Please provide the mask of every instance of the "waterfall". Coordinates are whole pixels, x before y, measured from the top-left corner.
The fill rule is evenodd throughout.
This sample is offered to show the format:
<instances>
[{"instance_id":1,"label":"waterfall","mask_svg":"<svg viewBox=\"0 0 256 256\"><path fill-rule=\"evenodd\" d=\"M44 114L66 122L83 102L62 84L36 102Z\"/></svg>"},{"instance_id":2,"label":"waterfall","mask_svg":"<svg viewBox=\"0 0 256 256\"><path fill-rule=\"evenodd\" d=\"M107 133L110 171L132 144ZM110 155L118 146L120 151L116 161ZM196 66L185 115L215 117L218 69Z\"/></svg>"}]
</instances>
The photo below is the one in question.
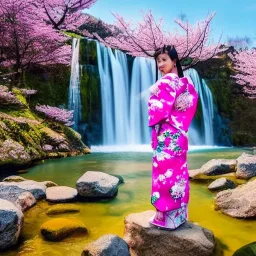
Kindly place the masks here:
<instances>
[{"instance_id":1,"label":"waterfall","mask_svg":"<svg viewBox=\"0 0 256 256\"><path fill-rule=\"evenodd\" d=\"M186 70L184 73L185 76L189 76L194 84L199 95L199 98L201 102L202 110L202 114L203 114L202 118L203 134L205 135L200 138L199 133L198 128L196 129L198 132L193 132L193 137L198 139L195 139L195 144L215 145L214 144L213 122L214 114L213 103L213 99L212 94L206 83L203 79L201 80L196 70L191 68L191 69ZM193 124L190 126L193 127Z\"/></svg>"},{"instance_id":2,"label":"waterfall","mask_svg":"<svg viewBox=\"0 0 256 256\"><path fill-rule=\"evenodd\" d=\"M69 96L68 109L70 110L74 110L74 124L72 127L74 130L78 130L78 126L81 119L81 107L80 86L80 78L79 53L80 39L74 38L72 42L72 56L71 69L71 73L69 91Z\"/></svg>"},{"instance_id":3,"label":"waterfall","mask_svg":"<svg viewBox=\"0 0 256 256\"><path fill-rule=\"evenodd\" d=\"M98 65L99 69L101 84L102 109L103 119L102 127L103 131L104 145L110 145L115 144L122 145L128 143L129 133L129 122L128 118L129 114L128 105L128 71L127 56L123 53L119 51L115 51L115 55L112 51L112 49L104 47L99 43L97 43L97 51L99 63Z\"/></svg>"},{"instance_id":4,"label":"waterfall","mask_svg":"<svg viewBox=\"0 0 256 256\"><path fill-rule=\"evenodd\" d=\"M152 60L140 57L136 57L133 62L131 79L130 108L130 144L142 144L149 143L150 137L150 129L148 126L148 121L147 104L149 96L149 89L148 91L149 85L154 83L155 72Z\"/></svg>"},{"instance_id":5,"label":"waterfall","mask_svg":"<svg viewBox=\"0 0 256 256\"><path fill-rule=\"evenodd\" d=\"M150 129L148 126L147 102L149 97L149 86L155 82L155 61L149 58L137 57L133 59L130 80L129 76L127 56L120 51L108 48L97 42L97 47L98 65L100 76L101 85L102 115L103 145L120 145L129 144L131 145L146 144L150 143ZM214 145L213 122L213 100L212 95L205 81L200 79L196 70L190 69L184 72L186 76L189 76L195 85L198 92L202 107L202 124L199 125L194 121L189 130L189 143L192 145Z\"/></svg>"}]
</instances>

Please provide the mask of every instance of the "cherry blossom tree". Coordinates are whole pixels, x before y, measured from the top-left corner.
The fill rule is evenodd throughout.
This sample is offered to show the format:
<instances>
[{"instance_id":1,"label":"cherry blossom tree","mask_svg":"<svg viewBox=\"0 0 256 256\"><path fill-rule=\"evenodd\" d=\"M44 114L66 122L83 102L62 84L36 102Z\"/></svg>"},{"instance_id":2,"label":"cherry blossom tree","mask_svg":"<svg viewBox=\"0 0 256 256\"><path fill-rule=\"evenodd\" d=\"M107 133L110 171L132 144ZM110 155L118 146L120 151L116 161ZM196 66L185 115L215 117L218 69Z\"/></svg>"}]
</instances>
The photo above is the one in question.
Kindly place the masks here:
<instances>
[{"instance_id":1,"label":"cherry blossom tree","mask_svg":"<svg viewBox=\"0 0 256 256\"><path fill-rule=\"evenodd\" d=\"M73 114L74 110L68 110L50 106L46 105L37 105L36 108L37 111L43 113L44 113L47 118L52 119L56 121L66 125L67 126L71 126L75 123L71 120L73 120Z\"/></svg>"},{"instance_id":2,"label":"cherry blossom tree","mask_svg":"<svg viewBox=\"0 0 256 256\"><path fill-rule=\"evenodd\" d=\"M163 26L164 24L163 19L156 20L151 11L148 13L144 14L144 19L134 28L131 22L125 21L124 18L116 14L117 21L116 25L121 33L102 39L99 35L94 34L95 37L107 46L125 51L127 53L134 56L139 56L152 57L156 49L165 45L174 45L179 55L181 63L190 58L191 62L186 65L185 69L195 65L200 61L203 61L213 57L217 52L219 47L218 43L214 45L210 45L209 39L210 33L210 24L215 14L216 13L211 14L205 20L198 22L194 27L187 22L176 18L175 22L178 26L177 30L169 32L165 32Z\"/></svg>"},{"instance_id":3,"label":"cherry blossom tree","mask_svg":"<svg viewBox=\"0 0 256 256\"><path fill-rule=\"evenodd\" d=\"M2 54L1 55L1 63L3 66L11 68L15 73L15 77L14 79L18 84L21 80L23 71L31 65L39 64L43 65L56 63L69 64L71 56L71 47L65 44L67 37L61 33L55 31L52 26L44 22L37 14L37 9L32 1L12 0L0 0L0 20L1 32L0 45Z\"/></svg>"},{"instance_id":4,"label":"cherry blossom tree","mask_svg":"<svg viewBox=\"0 0 256 256\"><path fill-rule=\"evenodd\" d=\"M85 20L85 15L81 15L82 9L90 7L96 0L25 0L0 0L0 65L8 67L13 75L8 77L12 80L10 88L14 85L22 84L23 80L23 71L34 65L41 65L62 64L69 65L71 58L71 46L66 43L69 37L63 33L63 30L76 30Z\"/></svg>"},{"instance_id":5,"label":"cherry blossom tree","mask_svg":"<svg viewBox=\"0 0 256 256\"><path fill-rule=\"evenodd\" d=\"M252 49L250 50L245 50L235 51L232 55L230 52L229 56L232 60L234 64L234 69L236 73L236 75L232 76L236 81L236 83L242 85L244 94L249 98L256 98L256 49Z\"/></svg>"},{"instance_id":6,"label":"cherry blossom tree","mask_svg":"<svg viewBox=\"0 0 256 256\"><path fill-rule=\"evenodd\" d=\"M36 0L38 10L41 7L41 17L45 20L49 21L52 25L54 29L63 30L72 30L72 31L76 30L83 24L87 22L88 16L82 14L82 10L90 8L97 0Z\"/></svg>"}]
</instances>

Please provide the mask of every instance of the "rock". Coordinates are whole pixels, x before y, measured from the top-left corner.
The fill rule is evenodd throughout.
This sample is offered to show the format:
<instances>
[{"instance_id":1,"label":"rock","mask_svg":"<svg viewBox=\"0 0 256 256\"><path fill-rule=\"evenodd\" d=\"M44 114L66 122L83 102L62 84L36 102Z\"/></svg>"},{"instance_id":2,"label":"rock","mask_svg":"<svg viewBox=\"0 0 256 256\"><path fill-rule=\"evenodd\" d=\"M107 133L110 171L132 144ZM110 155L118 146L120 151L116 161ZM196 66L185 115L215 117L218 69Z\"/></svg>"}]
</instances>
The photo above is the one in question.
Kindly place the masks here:
<instances>
[{"instance_id":1,"label":"rock","mask_svg":"<svg viewBox=\"0 0 256 256\"><path fill-rule=\"evenodd\" d=\"M46 240L55 241L59 241L76 233L87 233L87 230L84 224L84 223L79 220L75 219L61 218L54 218L46 222L40 227L41 233Z\"/></svg>"},{"instance_id":2,"label":"rock","mask_svg":"<svg viewBox=\"0 0 256 256\"><path fill-rule=\"evenodd\" d=\"M36 204L36 200L32 193L31 193L27 191L19 195L17 199L14 203L17 208L18 208L23 212L29 209Z\"/></svg>"},{"instance_id":3,"label":"rock","mask_svg":"<svg viewBox=\"0 0 256 256\"><path fill-rule=\"evenodd\" d=\"M27 169L20 169L22 170L17 170L18 175L19 174L28 173L30 171Z\"/></svg>"},{"instance_id":4,"label":"rock","mask_svg":"<svg viewBox=\"0 0 256 256\"><path fill-rule=\"evenodd\" d=\"M23 165L27 164L31 162L31 158L29 154L25 151L25 149L22 145L15 141L11 139L8 139L2 142L0 140L0 156L1 162L0 167L1 165L10 164Z\"/></svg>"},{"instance_id":5,"label":"rock","mask_svg":"<svg viewBox=\"0 0 256 256\"><path fill-rule=\"evenodd\" d=\"M56 203L73 201L76 199L77 195L77 190L73 188L65 186L57 186L53 187L50 187L46 189L46 200L50 202Z\"/></svg>"},{"instance_id":6,"label":"rock","mask_svg":"<svg viewBox=\"0 0 256 256\"><path fill-rule=\"evenodd\" d=\"M51 181L42 181L44 182L39 182L39 183L44 185L45 187L46 185L46 188L50 187L59 186L57 184Z\"/></svg>"},{"instance_id":7,"label":"rock","mask_svg":"<svg viewBox=\"0 0 256 256\"><path fill-rule=\"evenodd\" d=\"M102 172L98 172L88 171L83 176L79 178L76 184L79 195L85 197L91 198L112 197L116 195L118 190L119 179L118 178L108 174Z\"/></svg>"},{"instance_id":8,"label":"rock","mask_svg":"<svg viewBox=\"0 0 256 256\"><path fill-rule=\"evenodd\" d=\"M109 234L108 234L101 237L97 240L86 245L83 251L82 256L105 256L109 255L114 256L128 256L130 255L128 246L127 245L125 241L121 238L115 235Z\"/></svg>"},{"instance_id":9,"label":"rock","mask_svg":"<svg viewBox=\"0 0 256 256\"><path fill-rule=\"evenodd\" d=\"M243 218L256 217L256 179L251 181L250 181L243 185L241 185L234 189L222 191L217 194L215 198L215 204L216 210L220 210L224 213L232 217Z\"/></svg>"},{"instance_id":10,"label":"rock","mask_svg":"<svg viewBox=\"0 0 256 256\"><path fill-rule=\"evenodd\" d=\"M234 256L255 256L256 254L256 242L252 242L252 243L246 245L237 250L233 255Z\"/></svg>"},{"instance_id":11,"label":"rock","mask_svg":"<svg viewBox=\"0 0 256 256\"><path fill-rule=\"evenodd\" d=\"M0 199L0 218L1 222L0 229L0 250L2 250L10 247L15 245L17 243L23 223L24 218L23 214L19 209L14 206L14 204L6 200Z\"/></svg>"},{"instance_id":12,"label":"rock","mask_svg":"<svg viewBox=\"0 0 256 256\"><path fill-rule=\"evenodd\" d=\"M125 183L124 182L124 180L122 176L120 175L112 175L118 178L119 180L119 184L118 185Z\"/></svg>"},{"instance_id":13,"label":"rock","mask_svg":"<svg viewBox=\"0 0 256 256\"><path fill-rule=\"evenodd\" d=\"M2 180L5 182L13 182L11 181L16 182L25 181L26 179L20 176L12 175L13 176L9 176Z\"/></svg>"},{"instance_id":14,"label":"rock","mask_svg":"<svg viewBox=\"0 0 256 256\"><path fill-rule=\"evenodd\" d=\"M48 215L56 215L66 213L73 213L80 212L80 208L78 206L70 204L65 204L67 205L55 205L49 208L46 213Z\"/></svg>"},{"instance_id":15,"label":"rock","mask_svg":"<svg viewBox=\"0 0 256 256\"><path fill-rule=\"evenodd\" d=\"M252 155L244 153L239 157L237 159L237 166L236 177L242 179L249 179L255 176L256 176L256 155Z\"/></svg>"},{"instance_id":16,"label":"rock","mask_svg":"<svg viewBox=\"0 0 256 256\"><path fill-rule=\"evenodd\" d=\"M42 146L42 150L44 150L46 152L51 152L53 150L53 146L48 144L46 144Z\"/></svg>"},{"instance_id":17,"label":"rock","mask_svg":"<svg viewBox=\"0 0 256 256\"><path fill-rule=\"evenodd\" d=\"M16 207L22 211L24 211L30 208L34 205L35 205L36 201L33 195L25 190L16 186L1 186L0 184L0 198L12 202ZM5 183L9 184L11 183L7 182Z\"/></svg>"},{"instance_id":18,"label":"rock","mask_svg":"<svg viewBox=\"0 0 256 256\"><path fill-rule=\"evenodd\" d=\"M70 152L71 150L68 144L67 143L63 143L58 146L58 151L63 152Z\"/></svg>"},{"instance_id":19,"label":"rock","mask_svg":"<svg viewBox=\"0 0 256 256\"><path fill-rule=\"evenodd\" d=\"M191 179L197 178L196 177L196 176L202 173L201 170L202 169L196 169L192 170L188 170L190 180Z\"/></svg>"},{"instance_id":20,"label":"rock","mask_svg":"<svg viewBox=\"0 0 256 256\"><path fill-rule=\"evenodd\" d=\"M236 187L235 183L231 180L227 179L223 177L223 178L216 179L216 180L211 183L208 187L209 190L214 191L219 190L232 189Z\"/></svg>"},{"instance_id":21,"label":"rock","mask_svg":"<svg viewBox=\"0 0 256 256\"><path fill-rule=\"evenodd\" d=\"M226 174L227 173L234 172L236 167L236 160L230 159L212 159L202 166L201 165L200 172L202 173L209 176L214 175Z\"/></svg>"},{"instance_id":22,"label":"rock","mask_svg":"<svg viewBox=\"0 0 256 256\"><path fill-rule=\"evenodd\" d=\"M187 221L177 229L172 231L161 230L150 225L148 220L156 213L151 210L146 212L130 214L125 219L125 226L124 239L128 245L132 256L143 256L141 255L154 256L156 255L161 256L173 255L178 256L214 256L215 242L214 236L211 231Z\"/></svg>"},{"instance_id":23,"label":"rock","mask_svg":"<svg viewBox=\"0 0 256 256\"><path fill-rule=\"evenodd\" d=\"M46 141L47 142L46 145L48 144L49 145L57 145L62 143L66 140L65 137L56 132L51 129L47 127L45 127L41 129L42 134L43 134Z\"/></svg>"},{"instance_id":24,"label":"rock","mask_svg":"<svg viewBox=\"0 0 256 256\"><path fill-rule=\"evenodd\" d=\"M45 185L44 185L39 182L34 181L30 180L24 180L26 181L16 182L0 182L0 191L9 190L7 189L12 190L12 187L17 187L23 190L23 192L26 191L31 192L33 195L37 200L40 199L45 198L45 192L46 188Z\"/></svg>"}]
</instances>

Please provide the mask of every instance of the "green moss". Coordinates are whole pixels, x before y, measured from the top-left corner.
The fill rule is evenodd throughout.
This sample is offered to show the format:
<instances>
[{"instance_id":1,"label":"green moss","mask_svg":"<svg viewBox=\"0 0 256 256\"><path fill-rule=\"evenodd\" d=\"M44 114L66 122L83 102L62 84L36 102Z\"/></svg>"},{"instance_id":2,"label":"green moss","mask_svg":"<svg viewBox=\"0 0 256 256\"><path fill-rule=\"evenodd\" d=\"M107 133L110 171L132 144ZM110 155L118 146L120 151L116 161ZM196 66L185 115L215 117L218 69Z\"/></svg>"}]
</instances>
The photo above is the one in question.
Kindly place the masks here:
<instances>
[{"instance_id":1,"label":"green moss","mask_svg":"<svg viewBox=\"0 0 256 256\"><path fill-rule=\"evenodd\" d=\"M44 69L38 67L25 73L26 88L34 89L38 91L36 95L31 95L28 101L32 109L34 109L35 105L40 104L45 105L56 106L66 108L68 108L68 96L70 76L70 66L58 65L46 67Z\"/></svg>"},{"instance_id":2,"label":"green moss","mask_svg":"<svg viewBox=\"0 0 256 256\"><path fill-rule=\"evenodd\" d=\"M12 92L13 92L18 100L27 107L28 107L28 106L27 102L25 98L21 92L18 88L13 88Z\"/></svg>"},{"instance_id":3,"label":"green moss","mask_svg":"<svg viewBox=\"0 0 256 256\"><path fill-rule=\"evenodd\" d=\"M237 85L231 77L234 73L230 59L226 54L218 58L199 63L196 68L200 76L205 79L211 91L220 116L225 120L227 126L225 130L222 131L222 136L229 136L232 144L235 146L252 146L256 144L256 136L255 132L256 128L255 116L256 110L256 101L249 99L243 95L241 86ZM200 112L197 112L196 118L201 118Z\"/></svg>"},{"instance_id":4,"label":"green moss","mask_svg":"<svg viewBox=\"0 0 256 256\"><path fill-rule=\"evenodd\" d=\"M75 219L59 218L55 218L46 222L40 227L41 233L46 240L54 241L58 241L63 239L75 233L80 232L87 233L87 230L84 224L84 223L79 220Z\"/></svg>"},{"instance_id":5,"label":"green moss","mask_svg":"<svg viewBox=\"0 0 256 256\"><path fill-rule=\"evenodd\" d=\"M48 215L54 215L66 213L73 213L80 212L80 208L78 206L71 204L67 204L63 205L56 205L49 208L46 213Z\"/></svg>"},{"instance_id":6,"label":"green moss","mask_svg":"<svg viewBox=\"0 0 256 256\"><path fill-rule=\"evenodd\" d=\"M80 40L80 44L79 59L81 65L87 65L85 64L93 65L97 66L97 54L96 43L95 41L91 41L84 39L82 40Z\"/></svg>"},{"instance_id":7,"label":"green moss","mask_svg":"<svg viewBox=\"0 0 256 256\"><path fill-rule=\"evenodd\" d=\"M98 76L84 68L81 77L80 91L81 91L82 113L82 122L90 123L94 121L94 122L99 120L97 120L97 115L101 110L100 90L99 85L100 84Z\"/></svg>"}]
</instances>

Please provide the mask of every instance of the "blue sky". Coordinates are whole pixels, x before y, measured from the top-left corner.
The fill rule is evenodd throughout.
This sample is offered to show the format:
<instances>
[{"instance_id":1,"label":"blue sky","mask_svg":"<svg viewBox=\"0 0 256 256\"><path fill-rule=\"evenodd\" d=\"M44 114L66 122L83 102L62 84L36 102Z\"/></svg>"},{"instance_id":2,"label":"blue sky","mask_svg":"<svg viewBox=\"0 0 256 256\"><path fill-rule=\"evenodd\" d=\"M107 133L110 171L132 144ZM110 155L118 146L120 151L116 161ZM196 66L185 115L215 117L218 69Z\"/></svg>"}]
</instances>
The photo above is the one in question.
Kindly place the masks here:
<instances>
[{"instance_id":1,"label":"blue sky","mask_svg":"<svg viewBox=\"0 0 256 256\"><path fill-rule=\"evenodd\" d=\"M216 12L216 14L211 24L212 31L211 35L214 40L217 41L222 33L222 42L226 41L228 37L235 37L237 36L242 37L247 36L252 39L252 46L256 46L256 0L194 0L132 0L98 0L95 5L88 10L85 11L106 22L113 24L115 19L111 12L120 14L122 16L127 20L138 21L142 19L142 15L141 10L146 11L151 10L156 18L162 17L167 24L170 24L164 28L170 29L176 27L176 26L173 20L178 17L181 13L186 15L186 17L191 24L195 24L198 20L203 20L209 13Z\"/></svg>"}]
</instances>

